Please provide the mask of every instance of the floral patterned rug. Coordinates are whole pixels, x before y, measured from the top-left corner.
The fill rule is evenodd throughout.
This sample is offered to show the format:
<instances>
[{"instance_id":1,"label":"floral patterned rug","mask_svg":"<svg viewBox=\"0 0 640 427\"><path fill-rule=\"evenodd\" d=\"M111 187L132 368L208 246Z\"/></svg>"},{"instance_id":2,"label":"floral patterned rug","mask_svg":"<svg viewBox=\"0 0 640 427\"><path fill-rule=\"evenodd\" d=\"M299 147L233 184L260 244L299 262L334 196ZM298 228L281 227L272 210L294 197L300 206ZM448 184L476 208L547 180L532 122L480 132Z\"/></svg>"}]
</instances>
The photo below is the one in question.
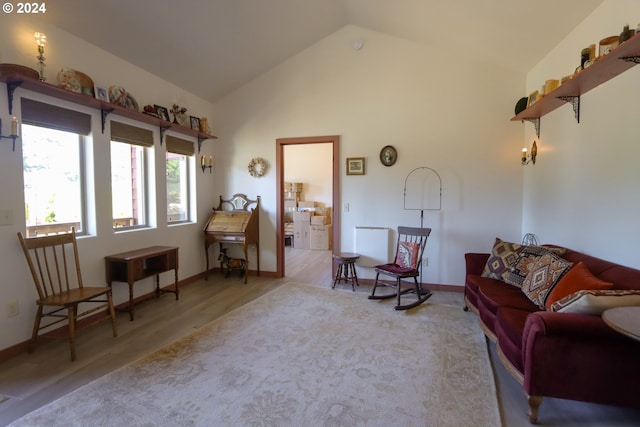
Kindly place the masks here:
<instances>
[{"instance_id":1,"label":"floral patterned rug","mask_svg":"<svg viewBox=\"0 0 640 427\"><path fill-rule=\"evenodd\" d=\"M394 310L395 300L370 301L363 294L290 283L282 286L188 335L15 421L12 426L222 426L501 426L492 370L484 337L473 314L458 307L425 303L412 311L400 312Z\"/></svg>"}]
</instances>

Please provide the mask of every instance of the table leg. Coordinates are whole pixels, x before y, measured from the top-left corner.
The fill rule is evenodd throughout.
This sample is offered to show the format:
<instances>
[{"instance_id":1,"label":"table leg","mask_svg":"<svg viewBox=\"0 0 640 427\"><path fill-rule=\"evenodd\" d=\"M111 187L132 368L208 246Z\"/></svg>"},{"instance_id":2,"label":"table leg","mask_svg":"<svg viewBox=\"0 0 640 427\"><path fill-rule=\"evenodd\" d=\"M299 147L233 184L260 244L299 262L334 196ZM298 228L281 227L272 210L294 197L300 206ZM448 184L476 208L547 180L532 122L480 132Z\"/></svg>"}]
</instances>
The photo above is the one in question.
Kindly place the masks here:
<instances>
[{"instance_id":1,"label":"table leg","mask_svg":"<svg viewBox=\"0 0 640 427\"><path fill-rule=\"evenodd\" d=\"M133 294L133 282L128 282L129 290L129 307L130 321L134 321L134 313Z\"/></svg>"},{"instance_id":2,"label":"table leg","mask_svg":"<svg viewBox=\"0 0 640 427\"><path fill-rule=\"evenodd\" d=\"M175 279L174 284L175 282L175 288L176 300L179 300L179 295L178 278L178 269L176 268L174 269L175 273Z\"/></svg>"}]
</instances>

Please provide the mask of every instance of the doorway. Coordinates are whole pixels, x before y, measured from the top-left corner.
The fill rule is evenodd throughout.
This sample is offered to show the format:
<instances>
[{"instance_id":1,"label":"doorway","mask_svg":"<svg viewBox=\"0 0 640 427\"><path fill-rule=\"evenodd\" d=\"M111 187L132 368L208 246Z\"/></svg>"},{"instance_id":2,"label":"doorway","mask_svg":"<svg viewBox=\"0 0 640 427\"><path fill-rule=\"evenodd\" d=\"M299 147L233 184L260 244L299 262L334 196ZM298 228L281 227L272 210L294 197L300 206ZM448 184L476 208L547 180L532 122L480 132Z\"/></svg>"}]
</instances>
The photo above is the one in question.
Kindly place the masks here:
<instances>
[{"instance_id":1,"label":"doorway","mask_svg":"<svg viewBox=\"0 0 640 427\"><path fill-rule=\"evenodd\" d=\"M332 249L333 253L339 252L340 246L340 227L339 202L340 198L339 189L339 179L340 175L339 160L339 147L340 137L336 135L332 136L305 137L295 138L280 138L276 140L276 159L277 211L276 215L277 227L276 240L277 238L277 269L276 273L277 277L285 277L285 250L284 227L285 222L284 205L284 157L285 147L291 145L330 143L332 146L331 155L332 175L332 207L331 211L332 237ZM332 262L332 275L336 266Z\"/></svg>"}]
</instances>

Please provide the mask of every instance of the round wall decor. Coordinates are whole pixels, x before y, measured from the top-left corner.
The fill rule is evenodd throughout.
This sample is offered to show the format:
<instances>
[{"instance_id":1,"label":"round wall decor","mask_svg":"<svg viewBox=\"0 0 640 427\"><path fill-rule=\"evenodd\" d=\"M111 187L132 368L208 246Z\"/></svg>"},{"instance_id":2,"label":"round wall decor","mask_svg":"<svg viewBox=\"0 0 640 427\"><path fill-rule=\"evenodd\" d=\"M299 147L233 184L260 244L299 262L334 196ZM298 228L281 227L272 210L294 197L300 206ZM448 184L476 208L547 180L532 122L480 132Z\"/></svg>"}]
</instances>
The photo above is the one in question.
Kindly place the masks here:
<instances>
[{"instance_id":1,"label":"round wall decor","mask_svg":"<svg viewBox=\"0 0 640 427\"><path fill-rule=\"evenodd\" d=\"M396 162L397 158L397 152L395 148L390 145L386 145L388 146L383 147L380 153L380 160L383 165L388 166L392 166Z\"/></svg>"},{"instance_id":2,"label":"round wall decor","mask_svg":"<svg viewBox=\"0 0 640 427\"><path fill-rule=\"evenodd\" d=\"M248 165L248 169L249 173L252 177L257 178L263 176L266 171L267 166L265 160L261 158L252 158Z\"/></svg>"}]
</instances>

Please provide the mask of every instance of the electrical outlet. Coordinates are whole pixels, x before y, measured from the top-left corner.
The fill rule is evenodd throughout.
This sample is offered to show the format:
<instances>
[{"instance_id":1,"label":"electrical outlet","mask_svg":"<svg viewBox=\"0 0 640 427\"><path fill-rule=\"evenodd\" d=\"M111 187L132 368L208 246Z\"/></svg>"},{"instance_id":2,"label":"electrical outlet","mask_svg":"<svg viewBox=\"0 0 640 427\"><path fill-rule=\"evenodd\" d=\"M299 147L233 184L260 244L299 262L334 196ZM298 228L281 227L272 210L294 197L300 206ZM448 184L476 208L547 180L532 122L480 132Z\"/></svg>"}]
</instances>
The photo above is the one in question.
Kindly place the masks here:
<instances>
[{"instance_id":1,"label":"electrical outlet","mask_svg":"<svg viewBox=\"0 0 640 427\"><path fill-rule=\"evenodd\" d=\"M423 258L422 263L423 267L428 267L429 261L428 257L424 257L426 258Z\"/></svg>"},{"instance_id":2,"label":"electrical outlet","mask_svg":"<svg viewBox=\"0 0 640 427\"><path fill-rule=\"evenodd\" d=\"M19 313L19 307L18 300L13 300L15 301L8 302L6 305L6 309L7 317L13 317L18 315Z\"/></svg>"},{"instance_id":3,"label":"electrical outlet","mask_svg":"<svg viewBox=\"0 0 640 427\"><path fill-rule=\"evenodd\" d=\"M0 225L12 225L13 223L13 218L12 211L10 210L0 210Z\"/></svg>"},{"instance_id":4,"label":"electrical outlet","mask_svg":"<svg viewBox=\"0 0 640 427\"><path fill-rule=\"evenodd\" d=\"M343 205L343 210L345 213L349 212L349 203L347 202L346 201Z\"/></svg>"}]
</instances>

